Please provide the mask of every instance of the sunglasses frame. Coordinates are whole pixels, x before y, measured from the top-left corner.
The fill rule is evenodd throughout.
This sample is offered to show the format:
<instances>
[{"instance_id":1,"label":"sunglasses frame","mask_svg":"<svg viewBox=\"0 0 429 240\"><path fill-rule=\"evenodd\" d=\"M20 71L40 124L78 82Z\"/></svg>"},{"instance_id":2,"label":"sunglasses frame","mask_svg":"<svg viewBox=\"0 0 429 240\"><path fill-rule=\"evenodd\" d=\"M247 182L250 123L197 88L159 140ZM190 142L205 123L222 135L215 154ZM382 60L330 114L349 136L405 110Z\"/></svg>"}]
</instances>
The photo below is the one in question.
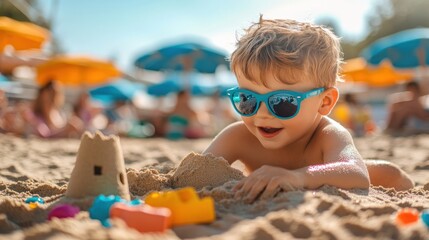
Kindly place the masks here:
<instances>
[{"instance_id":1,"label":"sunglasses frame","mask_svg":"<svg viewBox=\"0 0 429 240\"><path fill-rule=\"evenodd\" d=\"M301 102L307 98L319 95L325 91L325 87L313 89L303 93L299 92L292 91L286 90L278 90L270 92L264 94L260 94L246 89L242 89L238 87L233 88L229 89L228 88L227 93L236 112L242 116L248 117L255 115L258 111L262 102L264 102L271 114L277 118L284 120L293 118L300 112ZM297 110L292 116L288 117L282 117L277 115L274 111L269 103L269 98L277 94L286 94L293 97L297 100ZM256 98L257 104L254 111L249 114L244 114L239 111L236 106L234 100L234 94L238 92L248 94L252 94Z\"/></svg>"}]
</instances>

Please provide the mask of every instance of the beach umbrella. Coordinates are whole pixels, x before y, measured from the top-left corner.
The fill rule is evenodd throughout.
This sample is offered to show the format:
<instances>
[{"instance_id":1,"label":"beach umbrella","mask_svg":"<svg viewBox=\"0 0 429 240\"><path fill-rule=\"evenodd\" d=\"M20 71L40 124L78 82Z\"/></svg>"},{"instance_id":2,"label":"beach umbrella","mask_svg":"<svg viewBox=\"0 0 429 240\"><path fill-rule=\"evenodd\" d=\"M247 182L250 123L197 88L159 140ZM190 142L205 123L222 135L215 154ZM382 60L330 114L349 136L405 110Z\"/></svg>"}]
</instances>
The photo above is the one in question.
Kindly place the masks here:
<instances>
[{"instance_id":1,"label":"beach umbrella","mask_svg":"<svg viewBox=\"0 0 429 240\"><path fill-rule=\"evenodd\" d=\"M13 46L14 49L17 50L40 49L45 41L49 39L50 35L49 31L46 29L29 22L22 22L11 19L7 17L0 17L0 52L3 52L4 48L9 45Z\"/></svg>"},{"instance_id":2,"label":"beach umbrella","mask_svg":"<svg viewBox=\"0 0 429 240\"><path fill-rule=\"evenodd\" d=\"M98 86L122 76L121 71L111 62L99 59L88 57L66 56L57 56L37 66L37 82L42 85L51 80L57 80L68 86Z\"/></svg>"},{"instance_id":3,"label":"beach umbrella","mask_svg":"<svg viewBox=\"0 0 429 240\"><path fill-rule=\"evenodd\" d=\"M201 43L191 42L185 42L167 46L142 55L135 60L135 66L143 69L157 71L196 71L202 73L215 73L218 66L223 65L227 67L230 66L226 59L227 55L225 52L210 46Z\"/></svg>"},{"instance_id":4,"label":"beach umbrella","mask_svg":"<svg viewBox=\"0 0 429 240\"><path fill-rule=\"evenodd\" d=\"M217 81L214 77L201 74L197 73L183 74L175 72L168 75L165 78L162 82L148 86L147 89L147 93L151 95L159 97L167 95L171 93L176 93L183 90L190 90L192 95L197 96L210 96L218 93L222 96L226 97L226 90L235 86L237 84L228 82L221 81ZM183 78L187 78L187 80L183 80Z\"/></svg>"},{"instance_id":5,"label":"beach umbrella","mask_svg":"<svg viewBox=\"0 0 429 240\"><path fill-rule=\"evenodd\" d=\"M183 89L182 86L174 81L168 80L162 82L151 85L147 87L147 93L154 96L159 97L165 96L171 93L176 93L182 90Z\"/></svg>"},{"instance_id":6,"label":"beach umbrella","mask_svg":"<svg viewBox=\"0 0 429 240\"><path fill-rule=\"evenodd\" d=\"M146 87L140 83L135 83L128 80L123 79L119 79L110 83L97 87L90 89L89 93L93 99L97 100L105 104L105 105L109 105L117 101L131 101L134 97L139 91L143 91Z\"/></svg>"},{"instance_id":7,"label":"beach umbrella","mask_svg":"<svg viewBox=\"0 0 429 240\"><path fill-rule=\"evenodd\" d=\"M359 82L367 84L368 86L377 87L386 87L394 85L402 82L411 80L413 78L413 74L396 70L388 60L384 61L378 66L371 66L366 63L365 59L361 58L355 58L346 61L342 66L341 72L342 76L346 81Z\"/></svg>"},{"instance_id":8,"label":"beach umbrella","mask_svg":"<svg viewBox=\"0 0 429 240\"><path fill-rule=\"evenodd\" d=\"M376 41L362 51L362 56L371 64L377 65L386 59L390 60L394 67L399 68L414 68L420 66L429 65L429 28L417 28L403 31L387 36Z\"/></svg>"}]
</instances>

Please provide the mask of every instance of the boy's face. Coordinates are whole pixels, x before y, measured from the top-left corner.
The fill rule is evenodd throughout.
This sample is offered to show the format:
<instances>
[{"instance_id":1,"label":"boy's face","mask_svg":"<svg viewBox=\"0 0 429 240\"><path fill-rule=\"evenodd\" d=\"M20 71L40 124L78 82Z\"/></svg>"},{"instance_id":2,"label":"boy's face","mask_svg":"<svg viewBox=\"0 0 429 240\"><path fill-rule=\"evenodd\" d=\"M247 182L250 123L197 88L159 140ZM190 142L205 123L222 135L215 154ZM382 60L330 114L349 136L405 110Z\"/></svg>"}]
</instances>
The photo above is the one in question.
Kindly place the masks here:
<instances>
[{"instance_id":1,"label":"boy's face","mask_svg":"<svg viewBox=\"0 0 429 240\"><path fill-rule=\"evenodd\" d=\"M255 135L263 146L268 149L278 149L301 140L305 141L306 138L311 136L317 127L322 116L319 112L319 108L322 102L322 95L310 97L302 101L300 109L296 116L290 119L282 120L271 114L265 103L261 102L258 110L255 115L247 117L241 117L250 132ZM237 74L238 83L240 88L250 90L260 94L264 94L270 92L278 90L286 90L300 92L306 92L313 89L320 88L314 82L309 79L297 79L288 84L277 81L271 73L266 73L265 80L268 84L267 88L261 84L256 83L244 78L242 74ZM254 76L259 76L258 73Z\"/></svg>"}]
</instances>

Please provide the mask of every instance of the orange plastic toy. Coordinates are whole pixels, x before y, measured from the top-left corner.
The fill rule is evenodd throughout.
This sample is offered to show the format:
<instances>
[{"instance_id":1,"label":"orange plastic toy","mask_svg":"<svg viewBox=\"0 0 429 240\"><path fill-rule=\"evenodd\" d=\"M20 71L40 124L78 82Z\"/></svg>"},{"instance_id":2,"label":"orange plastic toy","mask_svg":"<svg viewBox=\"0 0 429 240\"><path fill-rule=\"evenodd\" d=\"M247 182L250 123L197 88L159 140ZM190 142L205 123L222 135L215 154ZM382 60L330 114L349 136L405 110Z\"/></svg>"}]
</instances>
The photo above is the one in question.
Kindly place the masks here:
<instances>
[{"instance_id":1,"label":"orange plastic toy","mask_svg":"<svg viewBox=\"0 0 429 240\"><path fill-rule=\"evenodd\" d=\"M145 200L145 203L154 207L165 207L170 209L172 213L172 225L192 224L203 223L208 223L214 221L215 217L214 200L210 197L205 197L200 199L193 187L188 187L177 190L157 192L152 193L147 196Z\"/></svg>"},{"instance_id":2,"label":"orange plastic toy","mask_svg":"<svg viewBox=\"0 0 429 240\"><path fill-rule=\"evenodd\" d=\"M396 215L396 222L400 225L407 225L418 221L419 219L419 213L416 209L410 208L405 208L400 210L399 210Z\"/></svg>"},{"instance_id":3,"label":"orange plastic toy","mask_svg":"<svg viewBox=\"0 0 429 240\"><path fill-rule=\"evenodd\" d=\"M142 233L149 232L162 232L169 228L170 224L171 216L171 211L167 208L156 208L145 204L141 205L130 205L123 203L116 203L111 207L110 214L110 218L119 218L123 220L128 226L137 230Z\"/></svg>"}]
</instances>

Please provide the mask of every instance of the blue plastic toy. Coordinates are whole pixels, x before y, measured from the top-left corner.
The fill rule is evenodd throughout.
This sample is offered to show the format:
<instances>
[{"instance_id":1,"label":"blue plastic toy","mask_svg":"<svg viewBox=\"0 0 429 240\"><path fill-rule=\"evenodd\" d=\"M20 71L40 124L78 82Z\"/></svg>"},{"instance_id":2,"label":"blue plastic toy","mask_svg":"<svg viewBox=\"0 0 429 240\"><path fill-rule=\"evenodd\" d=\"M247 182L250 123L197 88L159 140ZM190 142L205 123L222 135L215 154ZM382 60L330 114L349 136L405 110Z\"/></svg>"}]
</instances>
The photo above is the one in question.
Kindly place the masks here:
<instances>
[{"instance_id":1,"label":"blue plastic toy","mask_svg":"<svg viewBox=\"0 0 429 240\"><path fill-rule=\"evenodd\" d=\"M35 202L42 204L46 203L45 202L41 197L35 196L34 196L27 198L25 201L25 203L37 203Z\"/></svg>"},{"instance_id":2,"label":"blue plastic toy","mask_svg":"<svg viewBox=\"0 0 429 240\"><path fill-rule=\"evenodd\" d=\"M91 219L95 219L99 220L102 224L102 225L106 227L110 227L111 225L109 220L110 212L112 205L119 202L131 205L138 205L142 203L140 199L133 199L135 200L129 202L117 195L111 195L107 196L103 195L100 195L95 198L91 207L89 210L89 214Z\"/></svg>"},{"instance_id":3,"label":"blue plastic toy","mask_svg":"<svg viewBox=\"0 0 429 240\"><path fill-rule=\"evenodd\" d=\"M127 203L129 205L138 205L142 204L142 201L139 199L137 198Z\"/></svg>"},{"instance_id":4,"label":"blue plastic toy","mask_svg":"<svg viewBox=\"0 0 429 240\"><path fill-rule=\"evenodd\" d=\"M27 203L28 203L30 208L32 209L36 209L38 206L38 204L43 204L45 203L43 199L37 196L33 196L28 198L24 201Z\"/></svg>"},{"instance_id":5,"label":"blue plastic toy","mask_svg":"<svg viewBox=\"0 0 429 240\"><path fill-rule=\"evenodd\" d=\"M423 211L421 215L421 217L426 226L429 228L429 209L427 209Z\"/></svg>"},{"instance_id":6,"label":"blue plastic toy","mask_svg":"<svg viewBox=\"0 0 429 240\"><path fill-rule=\"evenodd\" d=\"M109 214L111 206L115 203L120 202L126 202L117 195L111 195L107 196L103 195L100 195L95 198L91 207L89 210L89 214L91 219L95 219L99 220L102 224L102 225L106 227L110 227L111 225L109 219Z\"/></svg>"}]
</instances>

